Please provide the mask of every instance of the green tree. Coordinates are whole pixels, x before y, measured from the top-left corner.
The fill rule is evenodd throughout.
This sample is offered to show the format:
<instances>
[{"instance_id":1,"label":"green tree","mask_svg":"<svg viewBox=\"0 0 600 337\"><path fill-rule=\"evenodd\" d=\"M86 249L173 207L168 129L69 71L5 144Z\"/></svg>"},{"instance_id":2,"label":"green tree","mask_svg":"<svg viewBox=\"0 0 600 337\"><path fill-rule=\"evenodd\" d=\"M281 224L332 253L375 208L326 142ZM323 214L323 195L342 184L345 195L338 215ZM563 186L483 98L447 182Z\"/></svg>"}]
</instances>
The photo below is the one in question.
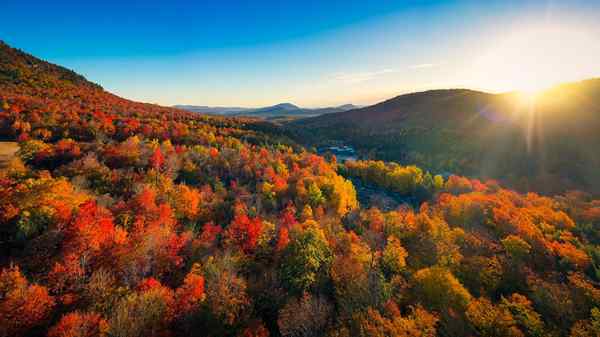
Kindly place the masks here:
<instances>
[{"instance_id":1,"label":"green tree","mask_svg":"<svg viewBox=\"0 0 600 337\"><path fill-rule=\"evenodd\" d=\"M319 273L326 270L331 262L332 256L329 246L322 231L317 228L316 225L303 230L296 230L292 232L292 238L284 251L280 268L280 276L286 287L290 290L299 294L308 289L316 283Z\"/></svg>"},{"instance_id":2,"label":"green tree","mask_svg":"<svg viewBox=\"0 0 600 337\"><path fill-rule=\"evenodd\" d=\"M471 300L471 295L454 276L451 272L444 268L440 267L432 267L418 270L414 276L414 289L416 297L424 304L434 310L445 311L449 309L454 309L460 311L464 311Z\"/></svg>"},{"instance_id":3,"label":"green tree","mask_svg":"<svg viewBox=\"0 0 600 337\"><path fill-rule=\"evenodd\" d=\"M399 240L395 236L390 236L387 241L387 244L383 252L381 261L383 270L387 275L397 274L402 271L406 265L406 258L408 255L407 251L403 248Z\"/></svg>"}]
</instances>

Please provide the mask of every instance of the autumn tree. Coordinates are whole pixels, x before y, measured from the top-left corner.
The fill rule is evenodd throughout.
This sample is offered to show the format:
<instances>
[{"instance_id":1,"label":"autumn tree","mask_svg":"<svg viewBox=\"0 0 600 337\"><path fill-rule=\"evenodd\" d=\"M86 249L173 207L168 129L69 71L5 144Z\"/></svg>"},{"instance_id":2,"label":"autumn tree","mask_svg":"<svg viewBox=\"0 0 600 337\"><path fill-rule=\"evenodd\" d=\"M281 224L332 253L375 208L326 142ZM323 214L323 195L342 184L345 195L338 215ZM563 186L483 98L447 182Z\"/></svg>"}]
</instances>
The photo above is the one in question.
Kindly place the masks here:
<instances>
[{"instance_id":1,"label":"autumn tree","mask_svg":"<svg viewBox=\"0 0 600 337\"><path fill-rule=\"evenodd\" d=\"M117 304L108 321L108 336L125 337L160 336L167 332L168 325L173 318L175 308L174 307L173 291L164 286L154 279L146 279L140 285L137 291L125 297Z\"/></svg>"},{"instance_id":2,"label":"autumn tree","mask_svg":"<svg viewBox=\"0 0 600 337\"><path fill-rule=\"evenodd\" d=\"M513 293L509 298L502 298L500 306L511 313L518 326L527 336L536 337L544 336L544 324L539 314L535 310L530 300L526 297L517 293Z\"/></svg>"},{"instance_id":3,"label":"autumn tree","mask_svg":"<svg viewBox=\"0 0 600 337\"><path fill-rule=\"evenodd\" d=\"M391 275L400 273L406 265L406 258L408 254L402 246L400 242L397 238L391 236L387 239L387 243L382 255L382 259L381 261L383 270L387 275Z\"/></svg>"},{"instance_id":4,"label":"autumn tree","mask_svg":"<svg viewBox=\"0 0 600 337\"><path fill-rule=\"evenodd\" d=\"M48 337L100 337L107 336L108 328L107 322L97 313L90 313L72 312L63 316L58 323L49 330Z\"/></svg>"},{"instance_id":5,"label":"autumn tree","mask_svg":"<svg viewBox=\"0 0 600 337\"><path fill-rule=\"evenodd\" d=\"M300 294L304 291L307 290L317 282L319 274L325 271L331 261L331 252L323 232L314 224L308 228L295 230L293 231L291 240L283 252L282 260L280 268L280 272L281 278L286 288L295 293Z\"/></svg>"},{"instance_id":6,"label":"autumn tree","mask_svg":"<svg viewBox=\"0 0 600 337\"><path fill-rule=\"evenodd\" d=\"M327 301L327 299L321 296L314 296L307 293L305 293L298 298L293 298L288 301L279 312L278 324L279 330L282 336L298 337L303 336L309 337L322 335L323 330L328 323L333 312L333 305Z\"/></svg>"},{"instance_id":7,"label":"autumn tree","mask_svg":"<svg viewBox=\"0 0 600 337\"><path fill-rule=\"evenodd\" d=\"M509 337L507 336L518 337L523 336L523 333L519 329L510 311L502 307L498 307L491 303L489 299L482 297L483 298L475 299L470 302L466 310L466 314L467 318L479 335L489 337Z\"/></svg>"},{"instance_id":8,"label":"autumn tree","mask_svg":"<svg viewBox=\"0 0 600 337\"><path fill-rule=\"evenodd\" d=\"M460 311L464 311L471 300L471 295L454 276L451 272L446 269L439 267L432 267L419 270L414 275L414 288L415 296L431 309L442 311L452 309Z\"/></svg>"},{"instance_id":9,"label":"autumn tree","mask_svg":"<svg viewBox=\"0 0 600 337\"><path fill-rule=\"evenodd\" d=\"M0 272L0 336L13 336L22 335L32 328L41 325L48 319L55 304L54 298L48 294L48 290L44 287L36 284L30 284L23 275L18 267L11 267Z\"/></svg>"}]
</instances>

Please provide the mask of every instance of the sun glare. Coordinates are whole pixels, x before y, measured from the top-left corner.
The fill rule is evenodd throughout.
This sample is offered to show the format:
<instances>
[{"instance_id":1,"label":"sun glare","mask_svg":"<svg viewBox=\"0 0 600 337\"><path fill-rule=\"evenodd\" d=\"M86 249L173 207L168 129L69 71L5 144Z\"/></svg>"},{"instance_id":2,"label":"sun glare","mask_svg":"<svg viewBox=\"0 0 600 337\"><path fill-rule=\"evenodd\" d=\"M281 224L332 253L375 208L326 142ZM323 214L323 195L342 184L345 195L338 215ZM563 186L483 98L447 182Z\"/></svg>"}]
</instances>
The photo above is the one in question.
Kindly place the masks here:
<instances>
[{"instance_id":1,"label":"sun glare","mask_svg":"<svg viewBox=\"0 0 600 337\"><path fill-rule=\"evenodd\" d=\"M597 62L588 58L595 54L594 50L598 49L596 39L584 30L571 26L543 25L514 28L510 33L502 35L492 41L489 46L472 65L474 83L481 83L482 88L494 91L523 91L525 96L534 97L542 90L546 89L557 83L578 80L593 70L588 68Z\"/></svg>"},{"instance_id":2,"label":"sun glare","mask_svg":"<svg viewBox=\"0 0 600 337\"><path fill-rule=\"evenodd\" d=\"M541 94L545 88L541 88L539 89L534 89L536 90L530 89L524 89L519 91L519 96L521 101L525 103L535 103L535 102Z\"/></svg>"}]
</instances>

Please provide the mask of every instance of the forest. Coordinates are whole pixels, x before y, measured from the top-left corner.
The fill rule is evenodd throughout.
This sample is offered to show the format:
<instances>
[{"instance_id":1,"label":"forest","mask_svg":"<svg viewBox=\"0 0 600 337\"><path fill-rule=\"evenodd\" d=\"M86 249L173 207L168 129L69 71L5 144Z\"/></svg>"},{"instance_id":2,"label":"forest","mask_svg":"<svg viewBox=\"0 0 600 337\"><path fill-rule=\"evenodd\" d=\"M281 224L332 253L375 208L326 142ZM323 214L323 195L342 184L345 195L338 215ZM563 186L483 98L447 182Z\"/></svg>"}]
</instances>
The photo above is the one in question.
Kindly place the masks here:
<instances>
[{"instance_id":1,"label":"forest","mask_svg":"<svg viewBox=\"0 0 600 337\"><path fill-rule=\"evenodd\" d=\"M600 201L583 189L552 195L516 192L498 182L455 175L441 176L417 167L377 161L338 162L311 152L261 121L246 118L216 117L122 99L64 68L52 65L2 43L0 47L0 139L18 142L18 150L0 172L0 336L104 337L193 336L332 336L425 336L566 336L600 336ZM360 207L350 176L418 200L418 204L405 204L392 211Z\"/></svg>"}]
</instances>

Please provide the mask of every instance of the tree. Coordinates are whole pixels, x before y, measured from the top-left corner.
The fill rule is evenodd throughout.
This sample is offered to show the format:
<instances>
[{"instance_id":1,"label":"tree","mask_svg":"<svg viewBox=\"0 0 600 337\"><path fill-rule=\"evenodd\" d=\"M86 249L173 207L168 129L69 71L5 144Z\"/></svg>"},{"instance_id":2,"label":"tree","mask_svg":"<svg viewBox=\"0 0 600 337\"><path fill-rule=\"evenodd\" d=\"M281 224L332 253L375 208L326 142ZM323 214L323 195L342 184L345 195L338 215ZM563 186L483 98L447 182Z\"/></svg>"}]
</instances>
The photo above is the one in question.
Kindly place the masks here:
<instances>
[{"instance_id":1,"label":"tree","mask_svg":"<svg viewBox=\"0 0 600 337\"><path fill-rule=\"evenodd\" d=\"M98 252L107 245L117 242L122 243L126 236L125 232L115 227L112 215L107 209L98 206L93 199L80 206L79 211L73 222L70 224L67 235L67 251L72 253L81 254L93 254Z\"/></svg>"},{"instance_id":2,"label":"tree","mask_svg":"<svg viewBox=\"0 0 600 337\"><path fill-rule=\"evenodd\" d=\"M49 295L45 287L34 284L30 284L20 271L18 267L11 267L0 272L0 336L15 336L25 334L28 330L45 322L48 318L55 304L54 298Z\"/></svg>"},{"instance_id":3,"label":"tree","mask_svg":"<svg viewBox=\"0 0 600 337\"><path fill-rule=\"evenodd\" d=\"M251 218L244 214L237 214L234 218L230 225L227 228L225 235L226 239L239 247L246 253L252 253L256 249L259 242L259 239L263 231L263 223L261 219L257 217Z\"/></svg>"},{"instance_id":4,"label":"tree","mask_svg":"<svg viewBox=\"0 0 600 337\"><path fill-rule=\"evenodd\" d=\"M107 336L108 328L108 324L98 313L90 313L72 312L63 316L58 323L49 330L48 337L102 337Z\"/></svg>"},{"instance_id":5,"label":"tree","mask_svg":"<svg viewBox=\"0 0 600 337\"><path fill-rule=\"evenodd\" d=\"M352 336L371 337L375 336L380 337L432 337L436 336L436 325L439 318L418 306L415 308L411 308L409 315L403 316L398 312L393 313L387 312L387 315L383 315L377 310L373 308L369 308L364 311L358 311L352 317L350 333Z\"/></svg>"},{"instance_id":6,"label":"tree","mask_svg":"<svg viewBox=\"0 0 600 337\"><path fill-rule=\"evenodd\" d=\"M521 329L521 330L525 332L527 336L538 337L544 336L544 325L540 315L533 308L531 301L526 297L517 293L513 293L509 298L502 298L500 306L511 313L513 317Z\"/></svg>"},{"instance_id":7,"label":"tree","mask_svg":"<svg viewBox=\"0 0 600 337\"><path fill-rule=\"evenodd\" d=\"M155 169L156 171L160 171L164 163L164 157L160 149L161 148L157 146L155 150L150 158L150 163L151 167Z\"/></svg>"},{"instance_id":8,"label":"tree","mask_svg":"<svg viewBox=\"0 0 600 337\"><path fill-rule=\"evenodd\" d=\"M406 265L406 258L408 254L399 241L395 236L391 236L387 239L387 243L382 255L382 260L381 260L383 271L388 275L399 274Z\"/></svg>"},{"instance_id":9,"label":"tree","mask_svg":"<svg viewBox=\"0 0 600 337\"><path fill-rule=\"evenodd\" d=\"M241 332L242 333L237 336L242 337L269 337L270 333L262 322L255 322L257 321L253 322Z\"/></svg>"},{"instance_id":10,"label":"tree","mask_svg":"<svg viewBox=\"0 0 600 337\"><path fill-rule=\"evenodd\" d=\"M311 182L308 187L308 198L309 202L312 207L316 207L324 203L325 199L320 188L319 187L315 182Z\"/></svg>"},{"instance_id":11,"label":"tree","mask_svg":"<svg viewBox=\"0 0 600 337\"><path fill-rule=\"evenodd\" d=\"M279 312L277 323L282 336L288 337L301 337L322 336L324 328L328 322L333 311L333 305L327 301L324 297L318 296L313 296L308 293L305 293L298 298L291 298Z\"/></svg>"},{"instance_id":12,"label":"tree","mask_svg":"<svg viewBox=\"0 0 600 337\"><path fill-rule=\"evenodd\" d=\"M162 285L154 279L150 278L143 281L140 285L138 290L122 299L116 306L108 322L109 324L108 335L116 337L135 337L158 336L164 335L167 330L168 325L173 318L174 312L174 306L173 291Z\"/></svg>"},{"instance_id":13,"label":"tree","mask_svg":"<svg viewBox=\"0 0 600 337\"><path fill-rule=\"evenodd\" d=\"M479 335L486 337L519 337L524 335L518 328L515 321L512 316L511 312L502 307L495 306L487 298L481 297L470 302L467 308L466 313L467 318Z\"/></svg>"},{"instance_id":14,"label":"tree","mask_svg":"<svg viewBox=\"0 0 600 337\"><path fill-rule=\"evenodd\" d=\"M174 207L176 211L176 214L179 219L186 219L189 221L195 220L198 216L200 212L201 204L201 195L199 191L186 185L181 184L177 186L175 192L174 201Z\"/></svg>"},{"instance_id":15,"label":"tree","mask_svg":"<svg viewBox=\"0 0 600 337\"><path fill-rule=\"evenodd\" d=\"M424 304L434 310L445 311L452 309L459 311L464 311L471 300L471 295L454 276L451 272L446 269L439 267L432 267L419 270L414 275L414 288L415 296Z\"/></svg>"},{"instance_id":16,"label":"tree","mask_svg":"<svg viewBox=\"0 0 600 337\"><path fill-rule=\"evenodd\" d=\"M514 259L518 261L522 261L529 253L532 247L528 243L519 237L515 235L510 235L500 241L509 255Z\"/></svg>"},{"instance_id":17,"label":"tree","mask_svg":"<svg viewBox=\"0 0 600 337\"><path fill-rule=\"evenodd\" d=\"M574 324L570 331L570 337L595 337L600 336L600 310L597 308L593 308L590 313L590 319L586 320L579 321Z\"/></svg>"},{"instance_id":18,"label":"tree","mask_svg":"<svg viewBox=\"0 0 600 337\"><path fill-rule=\"evenodd\" d=\"M196 310L201 303L205 298L205 281L203 276L192 270L186 277L182 286L177 289L175 293L175 297L177 312L178 315L186 314ZM200 268L196 266L191 269Z\"/></svg>"},{"instance_id":19,"label":"tree","mask_svg":"<svg viewBox=\"0 0 600 337\"><path fill-rule=\"evenodd\" d=\"M234 273L230 271L223 271L216 275L207 276L206 295L206 304L210 312L226 326L232 326L246 318L248 313L247 311L250 304L250 300L247 295L246 291L247 285L245 280Z\"/></svg>"},{"instance_id":20,"label":"tree","mask_svg":"<svg viewBox=\"0 0 600 337\"><path fill-rule=\"evenodd\" d=\"M315 224L306 229L297 229L292 232L292 239L283 252L282 261L280 267L280 272L281 278L286 288L295 293L300 294L315 284L320 273L326 272L331 260L331 251L323 233Z\"/></svg>"}]
</instances>

